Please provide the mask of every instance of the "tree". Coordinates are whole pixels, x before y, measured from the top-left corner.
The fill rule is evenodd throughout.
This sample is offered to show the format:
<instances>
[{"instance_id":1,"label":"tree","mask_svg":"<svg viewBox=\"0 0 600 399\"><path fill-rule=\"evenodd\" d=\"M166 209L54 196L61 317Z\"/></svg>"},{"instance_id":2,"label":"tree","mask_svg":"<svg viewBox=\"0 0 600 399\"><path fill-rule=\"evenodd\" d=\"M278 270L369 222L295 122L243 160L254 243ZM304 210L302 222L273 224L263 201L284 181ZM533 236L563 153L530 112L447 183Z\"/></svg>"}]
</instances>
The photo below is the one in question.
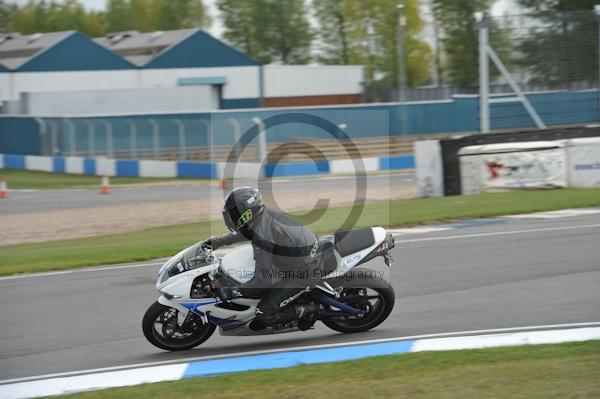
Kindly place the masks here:
<instances>
[{"instance_id":1,"label":"tree","mask_svg":"<svg viewBox=\"0 0 600 399\"><path fill-rule=\"evenodd\" d=\"M258 11L254 2L250 1L228 0L218 0L216 4L221 14L221 18L224 26L224 39L251 57L262 62L268 61L268 56L258 41L257 32L258 27L255 22L260 18L254 14Z\"/></svg>"},{"instance_id":2,"label":"tree","mask_svg":"<svg viewBox=\"0 0 600 399\"><path fill-rule=\"evenodd\" d=\"M310 61L310 49L313 35L308 20L308 12L304 0L247 0L242 2L233 0L218 0L217 5L221 13L223 22L225 28L224 37L228 41L262 63L279 62L287 64L302 64Z\"/></svg>"},{"instance_id":3,"label":"tree","mask_svg":"<svg viewBox=\"0 0 600 399\"><path fill-rule=\"evenodd\" d=\"M320 40L320 54L318 58L319 61L328 64L342 64L346 65L351 63L350 45L350 37L352 28L352 24L347 13L348 7L347 1L339 0L313 0L314 14L319 23L318 36Z\"/></svg>"},{"instance_id":4,"label":"tree","mask_svg":"<svg viewBox=\"0 0 600 399\"><path fill-rule=\"evenodd\" d=\"M456 86L463 87L475 86L478 82L479 62L478 28L474 17L475 12L487 12L495 0L433 0L434 17L441 27L444 35L443 44L446 61L445 68L447 72L449 81ZM488 18L489 40L494 50L505 66L509 69L513 62L511 51L511 38L508 30L499 26L496 18ZM499 76L499 72L493 64L490 68L491 78Z\"/></svg>"},{"instance_id":5,"label":"tree","mask_svg":"<svg viewBox=\"0 0 600 399\"><path fill-rule=\"evenodd\" d=\"M185 28L189 28L208 25L210 21L202 0L156 0L153 9L155 11L153 28L159 30L169 30Z\"/></svg>"},{"instance_id":6,"label":"tree","mask_svg":"<svg viewBox=\"0 0 600 399\"><path fill-rule=\"evenodd\" d=\"M557 12L580 11L591 11L598 2L597 0L517 0L518 4L527 9L536 12Z\"/></svg>"},{"instance_id":7,"label":"tree","mask_svg":"<svg viewBox=\"0 0 600 399\"><path fill-rule=\"evenodd\" d=\"M120 32L134 29L131 3L126 0L109 0L107 4L106 15L106 32Z\"/></svg>"},{"instance_id":8,"label":"tree","mask_svg":"<svg viewBox=\"0 0 600 399\"><path fill-rule=\"evenodd\" d=\"M399 0L314 0L317 21L319 22L320 60L325 63L362 64L366 66L367 76L367 84L372 85L377 81L380 86L398 86L397 32L398 26L396 6ZM422 23L417 0L405 0L405 61L408 85L413 87L426 81L429 76L429 61L431 54L430 46L419 38Z\"/></svg>"},{"instance_id":9,"label":"tree","mask_svg":"<svg viewBox=\"0 0 600 399\"><path fill-rule=\"evenodd\" d=\"M598 24L594 17L592 12L594 5L599 3L595 0L545 0L541 1L519 0L519 4L534 14L528 15L536 29L530 29L524 39L519 43L518 48L522 56L519 60L519 66L528 71L530 76L529 83L541 85L549 88L558 87L565 83L579 81L598 81Z\"/></svg>"},{"instance_id":10,"label":"tree","mask_svg":"<svg viewBox=\"0 0 600 399\"><path fill-rule=\"evenodd\" d=\"M265 12L266 22L263 29L259 29L259 39L268 50L267 51L272 61L281 62L285 64L304 64L310 61L311 57L310 53L313 35L308 19L308 11L304 0L262 0L257 3L263 3L262 11L270 10L269 12Z\"/></svg>"},{"instance_id":11,"label":"tree","mask_svg":"<svg viewBox=\"0 0 600 399\"><path fill-rule=\"evenodd\" d=\"M4 0L0 0L0 33L7 32L11 31L12 29L11 25L11 21L14 15L17 10L17 5L13 3L9 3Z\"/></svg>"}]
</instances>

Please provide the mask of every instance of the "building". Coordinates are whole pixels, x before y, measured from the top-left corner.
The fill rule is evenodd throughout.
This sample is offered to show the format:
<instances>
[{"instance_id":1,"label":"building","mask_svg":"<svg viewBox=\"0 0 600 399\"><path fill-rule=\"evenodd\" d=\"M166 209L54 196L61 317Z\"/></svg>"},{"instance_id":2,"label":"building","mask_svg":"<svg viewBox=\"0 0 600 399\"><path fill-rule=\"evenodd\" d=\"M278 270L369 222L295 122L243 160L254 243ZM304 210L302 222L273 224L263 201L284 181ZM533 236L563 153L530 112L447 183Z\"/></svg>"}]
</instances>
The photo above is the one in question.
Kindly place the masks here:
<instances>
[{"instance_id":1,"label":"building","mask_svg":"<svg viewBox=\"0 0 600 399\"><path fill-rule=\"evenodd\" d=\"M55 116L85 114L119 113L202 111L218 109L253 108L264 106L313 105L359 103L361 98L364 67L360 66L263 65L200 29L183 29L170 31L142 33L136 31L120 32L92 40L76 32L61 32L30 35L9 34L0 36L0 98L5 102L4 113Z\"/></svg>"}]
</instances>

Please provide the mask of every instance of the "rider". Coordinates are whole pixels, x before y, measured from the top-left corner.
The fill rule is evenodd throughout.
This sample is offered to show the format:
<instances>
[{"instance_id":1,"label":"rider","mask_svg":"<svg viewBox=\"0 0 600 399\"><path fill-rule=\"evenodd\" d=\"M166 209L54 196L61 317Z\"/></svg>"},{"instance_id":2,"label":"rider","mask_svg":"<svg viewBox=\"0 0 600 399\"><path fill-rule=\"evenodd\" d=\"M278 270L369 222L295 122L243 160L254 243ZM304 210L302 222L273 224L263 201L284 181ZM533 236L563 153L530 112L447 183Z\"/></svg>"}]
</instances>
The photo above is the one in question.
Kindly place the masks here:
<instances>
[{"instance_id":1,"label":"rider","mask_svg":"<svg viewBox=\"0 0 600 399\"><path fill-rule=\"evenodd\" d=\"M315 305L289 305L310 286L310 280L316 277L319 262L317 257L318 239L308 228L287 216L265 206L260 192L256 189L248 187L240 187L230 192L225 199L222 213L226 225L232 233L219 237L212 237L205 241L204 245L216 249L222 246L249 240L252 244L255 263L255 274L251 280L237 287L223 287L218 289L218 295L221 301L243 296L248 297L262 298L258 304L255 318L249 327L254 330L261 330L268 326L276 326L290 321L296 317L302 318L306 314L314 311Z\"/></svg>"}]
</instances>

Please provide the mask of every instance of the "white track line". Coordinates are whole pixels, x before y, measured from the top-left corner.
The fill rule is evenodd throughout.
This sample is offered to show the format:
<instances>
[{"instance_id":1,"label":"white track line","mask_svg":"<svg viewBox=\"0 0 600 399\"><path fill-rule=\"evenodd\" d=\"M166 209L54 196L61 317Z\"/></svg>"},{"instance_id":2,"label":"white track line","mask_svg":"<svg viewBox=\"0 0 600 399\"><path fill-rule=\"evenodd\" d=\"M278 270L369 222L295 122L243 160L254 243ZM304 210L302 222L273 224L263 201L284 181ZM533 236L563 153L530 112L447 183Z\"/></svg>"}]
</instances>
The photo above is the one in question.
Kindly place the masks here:
<instances>
[{"instance_id":1,"label":"white track line","mask_svg":"<svg viewBox=\"0 0 600 399\"><path fill-rule=\"evenodd\" d=\"M123 265L95 267L89 268L73 269L49 272L45 272L10 276L0 277L0 281L16 279L28 278L35 277L44 277L68 274L91 272L104 271L112 271L116 270L133 268L162 265L164 261L160 262L153 261L149 262Z\"/></svg>"},{"instance_id":2,"label":"white track line","mask_svg":"<svg viewBox=\"0 0 600 399\"><path fill-rule=\"evenodd\" d=\"M449 236L424 238L400 240L396 240L395 243L406 243L430 241L448 240L470 238L492 236L516 234L521 234L535 232L540 232L555 231L568 230L592 228L600 227L600 224L593 224L589 225L570 226L546 228L523 230L516 230L496 232L469 234Z\"/></svg>"},{"instance_id":3,"label":"white track line","mask_svg":"<svg viewBox=\"0 0 600 399\"><path fill-rule=\"evenodd\" d=\"M600 321L596 322L589 322L545 325L527 326L506 328L463 331L443 333L439 333L409 336L345 342L330 344L312 345L253 351L241 352L208 356L201 356L168 360L164 361L141 363L118 366L77 371L18 378L0 381L0 385L22 382L32 381L41 379L82 375L93 373L139 368L204 360L274 353L296 351L301 351L346 346L388 342L429 338L434 338L493 333L499 333L525 331L553 329L568 328L578 328L600 326Z\"/></svg>"}]
</instances>

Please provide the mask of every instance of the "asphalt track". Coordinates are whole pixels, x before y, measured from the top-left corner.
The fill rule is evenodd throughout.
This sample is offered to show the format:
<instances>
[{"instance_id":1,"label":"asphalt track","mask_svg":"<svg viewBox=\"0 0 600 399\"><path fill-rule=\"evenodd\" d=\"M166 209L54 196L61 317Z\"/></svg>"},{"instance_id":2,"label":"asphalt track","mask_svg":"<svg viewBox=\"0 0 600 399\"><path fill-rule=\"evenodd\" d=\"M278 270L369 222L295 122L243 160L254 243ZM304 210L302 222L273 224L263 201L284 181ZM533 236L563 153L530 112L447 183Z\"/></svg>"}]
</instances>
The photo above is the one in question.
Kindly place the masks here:
<instances>
[{"instance_id":1,"label":"asphalt track","mask_svg":"<svg viewBox=\"0 0 600 399\"><path fill-rule=\"evenodd\" d=\"M125 187L113 186L111 195L103 196L98 195L98 189L56 190L12 190L10 196L11 200L0 203L0 214L16 214L89 208L118 205L147 203L152 202L207 199L216 196L222 198L223 192L216 184L203 182L197 183L186 183L181 184L159 185L132 185ZM264 184L272 184L272 192L275 197L281 193L293 193L318 192L323 190L354 189L356 185L355 176L324 176L317 178L312 177L282 178L266 180ZM415 183L414 171L406 171L398 173L369 174L367 183L369 188L386 190L390 187L413 187ZM263 192L269 188L264 185L260 187ZM246 184L257 185L251 181Z\"/></svg>"},{"instance_id":2,"label":"asphalt track","mask_svg":"<svg viewBox=\"0 0 600 399\"><path fill-rule=\"evenodd\" d=\"M367 333L345 335L333 332L320 324L313 331L260 337L223 337L215 335L199 348L182 353L170 353L158 350L145 341L140 328L142 313L158 297L153 287L157 264L81 270L33 276L0 279L0 380L46 374L143 363L161 362L230 353L446 332L600 321L600 214L542 220L512 220L438 232L405 235L398 239L390 276L397 298L393 313L383 325ZM376 263L378 271L386 267Z\"/></svg>"}]
</instances>

